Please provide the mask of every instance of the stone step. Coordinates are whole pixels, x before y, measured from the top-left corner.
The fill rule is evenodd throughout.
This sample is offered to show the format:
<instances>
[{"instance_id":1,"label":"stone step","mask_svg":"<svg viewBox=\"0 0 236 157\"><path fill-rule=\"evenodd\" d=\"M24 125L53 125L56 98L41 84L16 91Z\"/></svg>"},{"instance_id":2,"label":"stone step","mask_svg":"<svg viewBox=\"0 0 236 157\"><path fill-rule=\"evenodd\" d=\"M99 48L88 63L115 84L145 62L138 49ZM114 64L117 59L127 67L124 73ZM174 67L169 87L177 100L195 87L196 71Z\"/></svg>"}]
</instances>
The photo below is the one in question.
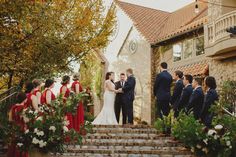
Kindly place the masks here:
<instances>
[{"instance_id":1,"label":"stone step","mask_svg":"<svg viewBox=\"0 0 236 157\"><path fill-rule=\"evenodd\" d=\"M140 145L136 146L138 145L132 146L134 145L126 146L128 145L123 146L125 145L111 145L113 146L105 145L107 146L103 145L93 145L92 143L89 145L84 145L80 146L79 150L80 149L100 149L117 150L131 150L135 151L144 150L167 150L171 151L176 150L180 150L184 148L180 145L180 146L175 145L177 146L166 145L168 146L161 145L157 145L155 146L153 145L154 146L146 145L142 146Z\"/></svg>"},{"instance_id":2,"label":"stone step","mask_svg":"<svg viewBox=\"0 0 236 157\"><path fill-rule=\"evenodd\" d=\"M139 129L146 128L153 128L153 126L147 125L141 125L137 124L139 125L93 125L94 128L141 128Z\"/></svg>"},{"instance_id":3,"label":"stone step","mask_svg":"<svg viewBox=\"0 0 236 157\"><path fill-rule=\"evenodd\" d=\"M137 134L132 133L128 134L127 132L127 134L119 133L98 133L90 134L90 133L85 136L85 139L138 139L155 140L160 140L165 139L174 140L174 138L169 136L167 136L163 134L141 134L135 133Z\"/></svg>"},{"instance_id":4,"label":"stone step","mask_svg":"<svg viewBox=\"0 0 236 157\"><path fill-rule=\"evenodd\" d=\"M153 128L108 128L110 129L104 128L94 128L92 129L93 133L101 133L99 134L104 133L121 133L125 134L130 133L148 134L156 134L158 133L157 130L156 130Z\"/></svg>"},{"instance_id":5,"label":"stone step","mask_svg":"<svg viewBox=\"0 0 236 157\"><path fill-rule=\"evenodd\" d=\"M122 154L124 153L120 154L115 153L113 154L105 154L89 153L75 153L77 154L71 153L73 154L68 154L60 155L60 157L196 157L193 155L186 155L188 154L182 155L165 155L167 154L160 155L156 154L158 155L152 154ZM57 156L50 156L53 157L59 157Z\"/></svg>"},{"instance_id":6,"label":"stone step","mask_svg":"<svg viewBox=\"0 0 236 157\"><path fill-rule=\"evenodd\" d=\"M177 148L179 149L168 150L170 149L165 150L161 149L163 150L128 150L122 149L118 150L108 149L87 149L69 148L67 150L68 152L63 155L77 156L77 155L86 153L91 154L106 154L110 155L115 154L123 154L130 155L128 154L145 155L171 155L169 156L178 155L193 155L188 150L182 147Z\"/></svg>"},{"instance_id":7,"label":"stone step","mask_svg":"<svg viewBox=\"0 0 236 157\"><path fill-rule=\"evenodd\" d=\"M173 147L178 145L182 145L179 142L171 140L140 140L134 139L128 140L118 139L120 140L110 139L84 139L82 144L85 145L103 146L149 146L156 147L166 146Z\"/></svg>"}]
</instances>

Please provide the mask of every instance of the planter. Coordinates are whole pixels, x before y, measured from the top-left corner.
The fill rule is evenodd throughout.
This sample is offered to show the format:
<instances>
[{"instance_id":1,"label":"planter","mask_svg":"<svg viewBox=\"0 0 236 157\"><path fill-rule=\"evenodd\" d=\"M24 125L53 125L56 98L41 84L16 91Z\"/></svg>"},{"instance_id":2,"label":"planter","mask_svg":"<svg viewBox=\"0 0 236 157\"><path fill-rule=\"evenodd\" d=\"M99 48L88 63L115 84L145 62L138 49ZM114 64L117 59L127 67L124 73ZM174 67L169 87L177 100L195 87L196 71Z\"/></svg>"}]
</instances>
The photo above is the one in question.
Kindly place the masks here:
<instances>
[{"instance_id":1,"label":"planter","mask_svg":"<svg viewBox=\"0 0 236 157\"><path fill-rule=\"evenodd\" d=\"M38 150L31 150L29 153L29 157L49 157L50 156L49 153L45 153L41 152Z\"/></svg>"}]
</instances>

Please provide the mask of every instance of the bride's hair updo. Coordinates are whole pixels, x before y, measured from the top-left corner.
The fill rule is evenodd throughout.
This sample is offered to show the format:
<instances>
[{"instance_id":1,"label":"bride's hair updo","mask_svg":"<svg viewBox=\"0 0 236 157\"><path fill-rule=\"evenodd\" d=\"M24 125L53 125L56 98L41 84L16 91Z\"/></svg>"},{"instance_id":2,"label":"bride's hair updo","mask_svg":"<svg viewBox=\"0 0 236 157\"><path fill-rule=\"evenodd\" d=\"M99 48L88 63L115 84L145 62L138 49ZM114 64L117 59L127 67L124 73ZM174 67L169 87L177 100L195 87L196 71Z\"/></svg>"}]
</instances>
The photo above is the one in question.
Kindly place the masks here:
<instances>
[{"instance_id":1,"label":"bride's hair updo","mask_svg":"<svg viewBox=\"0 0 236 157\"><path fill-rule=\"evenodd\" d=\"M107 72L106 74L106 78L104 79L109 80L109 77L113 74L115 73L113 72Z\"/></svg>"},{"instance_id":2,"label":"bride's hair updo","mask_svg":"<svg viewBox=\"0 0 236 157\"><path fill-rule=\"evenodd\" d=\"M107 72L106 75L105 79L108 80L109 80L109 76L110 77L112 73L111 72Z\"/></svg>"}]
</instances>

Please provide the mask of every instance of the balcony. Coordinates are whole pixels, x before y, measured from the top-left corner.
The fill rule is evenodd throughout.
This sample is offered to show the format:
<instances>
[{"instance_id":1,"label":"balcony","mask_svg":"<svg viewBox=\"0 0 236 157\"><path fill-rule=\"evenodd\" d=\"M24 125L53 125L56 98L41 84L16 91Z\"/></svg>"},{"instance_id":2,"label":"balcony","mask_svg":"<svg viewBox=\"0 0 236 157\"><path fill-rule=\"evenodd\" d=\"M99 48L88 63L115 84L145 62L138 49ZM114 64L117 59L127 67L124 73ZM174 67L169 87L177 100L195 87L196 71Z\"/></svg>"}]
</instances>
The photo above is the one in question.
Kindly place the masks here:
<instances>
[{"instance_id":1,"label":"balcony","mask_svg":"<svg viewBox=\"0 0 236 157\"><path fill-rule=\"evenodd\" d=\"M236 57L236 38L231 38L229 33L227 31L226 33L226 28L233 26L236 26L236 11L232 11L232 12L227 13L219 17L212 22L207 24L204 28L204 32L205 36L204 35L205 41L205 52L207 55L208 56L213 57L220 60L229 58L234 57Z\"/></svg>"}]
</instances>

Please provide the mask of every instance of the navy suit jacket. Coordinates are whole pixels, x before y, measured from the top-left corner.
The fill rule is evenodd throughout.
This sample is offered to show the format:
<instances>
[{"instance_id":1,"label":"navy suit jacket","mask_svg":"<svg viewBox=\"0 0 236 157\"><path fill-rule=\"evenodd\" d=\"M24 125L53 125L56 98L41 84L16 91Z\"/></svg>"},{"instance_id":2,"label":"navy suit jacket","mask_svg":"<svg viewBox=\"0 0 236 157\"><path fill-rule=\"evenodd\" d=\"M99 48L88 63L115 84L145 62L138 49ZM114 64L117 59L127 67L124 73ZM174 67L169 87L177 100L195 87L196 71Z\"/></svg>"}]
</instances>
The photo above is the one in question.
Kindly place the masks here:
<instances>
[{"instance_id":1,"label":"navy suit jacket","mask_svg":"<svg viewBox=\"0 0 236 157\"><path fill-rule=\"evenodd\" d=\"M171 98L171 103L174 108L175 110L177 105L177 104L180 98L182 91L184 87L183 82L182 80L178 80L175 85L172 97Z\"/></svg>"},{"instance_id":2,"label":"navy suit jacket","mask_svg":"<svg viewBox=\"0 0 236 157\"><path fill-rule=\"evenodd\" d=\"M160 72L162 73L157 74L154 86L154 91L153 91L155 96L156 96L158 101L162 101L162 100L166 101L170 101L171 96L170 89L172 81L172 77L166 70L164 71Z\"/></svg>"},{"instance_id":3,"label":"navy suit jacket","mask_svg":"<svg viewBox=\"0 0 236 157\"><path fill-rule=\"evenodd\" d=\"M135 93L134 89L135 91L136 80L134 76L132 75L128 77L126 82L125 83L124 88L123 86L122 90L124 93L123 98L124 102L129 103L134 101Z\"/></svg>"},{"instance_id":4,"label":"navy suit jacket","mask_svg":"<svg viewBox=\"0 0 236 157\"><path fill-rule=\"evenodd\" d=\"M187 87L184 87L182 92L181 95L180 99L177 105L177 108L179 111L187 106L191 95L193 91L192 85L188 85Z\"/></svg>"},{"instance_id":5,"label":"navy suit jacket","mask_svg":"<svg viewBox=\"0 0 236 157\"><path fill-rule=\"evenodd\" d=\"M189 103L187 107L187 109L186 107L188 113L193 111L194 116L197 120L198 118L199 120L202 109L204 101L204 94L202 88L203 87L198 87L197 89L193 90L193 92L190 98Z\"/></svg>"},{"instance_id":6,"label":"navy suit jacket","mask_svg":"<svg viewBox=\"0 0 236 157\"><path fill-rule=\"evenodd\" d=\"M203 120L207 120L205 119L210 116L210 112L209 110L214 103L218 100L218 95L215 89L210 89L207 91L207 95L206 93L203 106L201 113L201 117Z\"/></svg>"}]
</instances>

